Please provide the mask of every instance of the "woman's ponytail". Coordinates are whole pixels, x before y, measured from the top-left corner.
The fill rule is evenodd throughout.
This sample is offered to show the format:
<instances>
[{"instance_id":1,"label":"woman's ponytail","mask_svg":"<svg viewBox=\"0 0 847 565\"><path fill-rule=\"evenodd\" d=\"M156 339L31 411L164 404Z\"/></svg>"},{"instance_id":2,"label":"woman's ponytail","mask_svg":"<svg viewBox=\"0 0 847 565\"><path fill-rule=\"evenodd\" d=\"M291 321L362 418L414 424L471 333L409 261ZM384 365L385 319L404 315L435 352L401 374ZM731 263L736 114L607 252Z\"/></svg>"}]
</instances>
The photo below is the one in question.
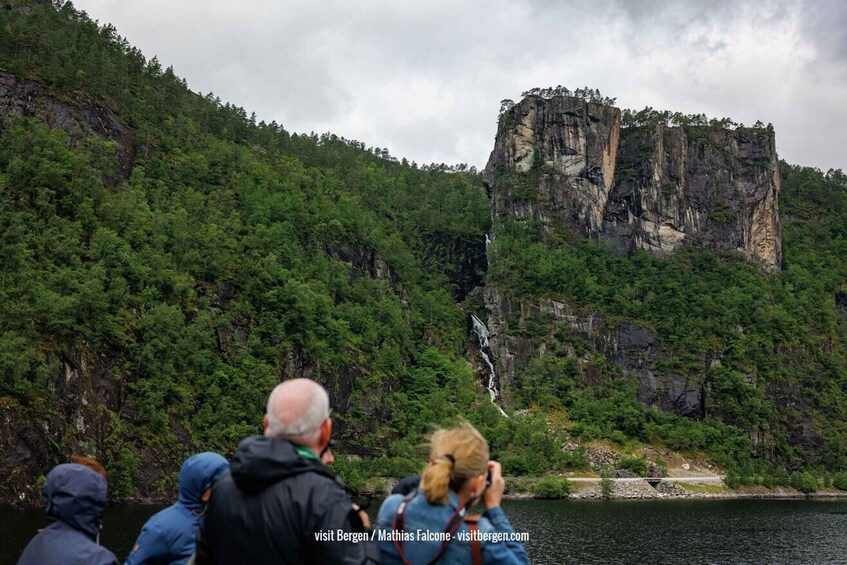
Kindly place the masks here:
<instances>
[{"instance_id":1,"label":"woman's ponytail","mask_svg":"<svg viewBox=\"0 0 847 565\"><path fill-rule=\"evenodd\" d=\"M430 438L430 461L422 473L421 486L425 498L431 504L448 504L450 490L458 490L468 479L486 472L489 455L489 449L487 443L480 433L466 421L451 429L439 429Z\"/></svg>"},{"instance_id":2,"label":"woman's ponytail","mask_svg":"<svg viewBox=\"0 0 847 565\"><path fill-rule=\"evenodd\" d=\"M455 464L452 456L441 456L430 461L422 474L421 484L424 495L428 502L435 504L446 504L448 501L448 495L453 474Z\"/></svg>"}]
</instances>

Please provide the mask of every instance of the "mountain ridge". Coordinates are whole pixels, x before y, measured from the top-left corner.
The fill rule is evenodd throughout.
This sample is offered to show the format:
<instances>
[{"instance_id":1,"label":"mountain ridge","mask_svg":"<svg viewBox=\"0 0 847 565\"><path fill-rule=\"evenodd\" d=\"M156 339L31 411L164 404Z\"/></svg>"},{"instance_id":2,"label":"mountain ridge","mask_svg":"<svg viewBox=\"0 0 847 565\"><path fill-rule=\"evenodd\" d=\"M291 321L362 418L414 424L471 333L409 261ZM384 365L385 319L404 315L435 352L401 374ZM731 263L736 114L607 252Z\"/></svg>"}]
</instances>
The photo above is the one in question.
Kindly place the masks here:
<instances>
[{"instance_id":1,"label":"mountain ridge","mask_svg":"<svg viewBox=\"0 0 847 565\"><path fill-rule=\"evenodd\" d=\"M464 414L492 441L492 453L511 475L557 473L589 466L584 452L561 449L573 439L650 442L708 454L716 463L771 473L777 468L847 470L843 399L843 319L833 297L845 275L840 215L844 178L783 165L783 192L789 199L783 274L763 275L735 255L683 248L661 262L636 249L630 257L613 254L576 234L539 233L491 214L481 177L471 170L411 166L334 135L300 135L250 117L245 110L190 91L183 80L68 3L56 7L30 3L31 12L0 12L0 65L16 85L31 80L42 96L66 105L65 115L83 115L93 103L127 132L128 168L123 165L121 144L96 132L97 115L67 129L47 127L40 102L4 120L0 132L0 224L3 264L0 309L0 470L11 479L0 486L3 503L38 504L38 477L76 451L99 458L110 469L110 495L117 500L166 500L174 492L179 461L196 450L231 452L239 438L258 432L267 391L282 378L309 374L329 388L339 440L338 470L354 490L373 476L399 477L416 471L425 455L419 447L421 436L434 425ZM609 328L622 328L672 374L703 373L705 353L728 350L707 372L704 418L686 418L644 407L635 383L619 373L599 345L607 337L548 326L556 318L602 317ZM504 419L488 398L488 369L478 360L466 319L484 312L484 283L529 312L514 328L530 345L526 368L502 389L512 416ZM700 321L685 311L685 301L708 313ZM495 233L485 266L485 234ZM787 361L785 369L767 365L769 357Z\"/></svg>"}]
</instances>

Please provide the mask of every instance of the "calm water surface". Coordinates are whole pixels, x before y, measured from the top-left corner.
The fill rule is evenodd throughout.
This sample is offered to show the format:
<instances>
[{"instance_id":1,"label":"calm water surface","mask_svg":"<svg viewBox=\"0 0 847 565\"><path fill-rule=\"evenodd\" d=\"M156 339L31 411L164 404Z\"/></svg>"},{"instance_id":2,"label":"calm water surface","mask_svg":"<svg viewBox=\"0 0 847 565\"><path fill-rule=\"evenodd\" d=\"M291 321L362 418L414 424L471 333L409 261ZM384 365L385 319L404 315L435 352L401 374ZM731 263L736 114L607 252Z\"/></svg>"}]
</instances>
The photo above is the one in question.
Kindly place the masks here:
<instances>
[{"instance_id":1,"label":"calm water surface","mask_svg":"<svg viewBox=\"0 0 847 565\"><path fill-rule=\"evenodd\" d=\"M100 543L115 553L121 563L125 560L145 520L166 506L144 505L128 505L124 506L107 506L104 517L104 528L101 533ZM43 509L12 510L0 508L0 564L15 564L27 543L39 530L47 525Z\"/></svg>"},{"instance_id":2,"label":"calm water surface","mask_svg":"<svg viewBox=\"0 0 847 565\"><path fill-rule=\"evenodd\" d=\"M530 533L530 541L525 545L534 563L553 564L705 563L774 564L798 564L847 563L847 501L748 500L702 501L513 501L504 507L515 529Z\"/></svg>"},{"instance_id":3,"label":"calm water surface","mask_svg":"<svg viewBox=\"0 0 847 565\"><path fill-rule=\"evenodd\" d=\"M541 564L724 563L754 564L847 563L847 501L745 500L715 501L520 501L504 501L504 508L516 530L529 533L530 539L526 546L532 562ZM162 507L150 506L118 506L107 509L101 542L122 559L126 557L143 522ZM42 510L0 510L0 563L15 563L30 537L45 524ZM368 511L374 514L380 503L375 502Z\"/></svg>"}]
</instances>

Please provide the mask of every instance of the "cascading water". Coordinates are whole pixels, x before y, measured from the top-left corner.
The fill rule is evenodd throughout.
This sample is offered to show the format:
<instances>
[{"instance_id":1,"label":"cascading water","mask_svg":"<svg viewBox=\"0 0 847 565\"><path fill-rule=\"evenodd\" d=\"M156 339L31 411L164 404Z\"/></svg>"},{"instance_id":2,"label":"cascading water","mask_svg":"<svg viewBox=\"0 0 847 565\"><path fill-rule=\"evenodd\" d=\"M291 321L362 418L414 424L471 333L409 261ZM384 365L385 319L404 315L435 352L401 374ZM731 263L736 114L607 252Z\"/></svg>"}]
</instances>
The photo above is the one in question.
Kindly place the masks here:
<instances>
[{"instance_id":1,"label":"cascading water","mask_svg":"<svg viewBox=\"0 0 847 565\"><path fill-rule=\"evenodd\" d=\"M475 316L471 314L472 332L476 337L481 355L489 370L489 375L487 387L492 402L504 417L508 417L502 407L497 403L500 393L496 385L496 373L493 361L493 354L490 348L488 328Z\"/></svg>"}]
</instances>

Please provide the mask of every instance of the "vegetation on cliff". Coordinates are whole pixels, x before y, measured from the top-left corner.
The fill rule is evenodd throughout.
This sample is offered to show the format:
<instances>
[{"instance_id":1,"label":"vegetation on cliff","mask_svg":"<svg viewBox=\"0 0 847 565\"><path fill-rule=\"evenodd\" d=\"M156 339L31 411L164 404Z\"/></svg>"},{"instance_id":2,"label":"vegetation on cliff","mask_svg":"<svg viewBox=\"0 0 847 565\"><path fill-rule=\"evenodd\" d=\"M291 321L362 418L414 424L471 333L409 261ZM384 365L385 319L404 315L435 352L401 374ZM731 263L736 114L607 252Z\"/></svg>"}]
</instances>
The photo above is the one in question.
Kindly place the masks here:
<instances>
[{"instance_id":1,"label":"vegetation on cliff","mask_svg":"<svg viewBox=\"0 0 847 565\"><path fill-rule=\"evenodd\" d=\"M782 197L780 208L784 228L782 274L770 274L734 253L709 250L696 240L661 261L640 250L627 257L609 251L603 240L587 240L562 224L557 230L530 220L515 220L506 209L497 214L487 283L512 300L531 306L550 299L564 302L587 318L598 314L609 326L630 321L656 335L663 354L653 368L656 373L676 375L702 386L702 405L694 419L680 419L665 412L645 408L636 399L640 380L616 364L581 332L543 313L511 321L510 333L545 350L514 377L515 396L519 407L564 411L573 422L571 433L585 440L607 438L623 444L632 440L662 445L678 450L707 452L716 463L745 472L773 473L776 467L844 470L847 460L847 346L845 342L847 261L847 214L847 177L840 171L823 172L781 163ZM494 166L493 186L510 197L522 196L514 210L524 215L523 203L541 199L537 166L523 172ZM648 110L639 113L638 127L651 120L678 123L693 128L726 128L733 124Z\"/></svg>"},{"instance_id":2,"label":"vegetation on cliff","mask_svg":"<svg viewBox=\"0 0 847 565\"><path fill-rule=\"evenodd\" d=\"M108 137L77 131L30 116L0 116L0 469L12 472L0 490L3 502L23 494L36 498L35 479L74 451L97 456L111 469L113 496L159 496L171 488L179 462L188 454L205 448L230 454L239 438L258 432L267 392L281 378L308 374L330 388L343 451L363 455L361 460L340 458L339 469L354 487L370 475L401 476L419 468L421 435L434 423L464 412L484 432L509 474L539 474L587 465L583 452L562 452L563 436L547 429L549 413L563 414L574 437L663 443L680 450L708 452L721 462L752 466L750 430L765 431L773 445L772 457L763 451L756 461L799 467L806 464L847 471L844 320L834 304L837 290L847 297L847 184L843 175L783 165L785 252L783 275L765 275L738 259L688 249L666 261L613 255L579 238L544 239L528 225L504 224L490 252L498 257L488 277L522 296L555 295L610 317L637 319L651 326L673 352L674 370L691 371L703 356L721 350L722 365L709 370L708 418L696 421L644 408L636 401L632 382L572 336L564 336L515 383L518 406L531 409L521 417L501 418L467 362L467 316L456 303L484 280L484 242L491 223L481 177L466 167L420 166L330 134L294 134L213 96L192 93L183 80L127 43L111 25L100 26L67 2L56 8L38 3L31 12L0 11L0 70L38 85L49 99L94 113L95 103L113 111L134 141L124 149ZM804 451L788 436L792 415L773 390L799 390L819 444ZM603 384L588 385L568 347L591 356Z\"/></svg>"},{"instance_id":3,"label":"vegetation on cliff","mask_svg":"<svg viewBox=\"0 0 847 565\"><path fill-rule=\"evenodd\" d=\"M481 253L488 224L487 202L478 175L395 162L385 151L328 135L298 135L248 116L243 109L191 92L184 82L117 36L113 27L99 26L67 2L58 10L39 4L30 12L0 11L0 69L33 82L52 100L77 107L95 100L115 113L135 138L131 168L121 172L113 140L44 124L36 117L4 116L0 146L0 220L2 271L0 290L0 403L4 412L2 465L15 471L1 496L8 500L75 450L100 457L113 472L113 496L162 494L183 456L203 448L230 453L240 438L259 431L265 398L279 378L305 374L319 379L330 388L342 447L356 453L385 455L397 464L385 473L403 474L418 466L415 447L428 425L487 401L465 360L466 322L454 299L482 276L454 263Z\"/></svg>"}]
</instances>

